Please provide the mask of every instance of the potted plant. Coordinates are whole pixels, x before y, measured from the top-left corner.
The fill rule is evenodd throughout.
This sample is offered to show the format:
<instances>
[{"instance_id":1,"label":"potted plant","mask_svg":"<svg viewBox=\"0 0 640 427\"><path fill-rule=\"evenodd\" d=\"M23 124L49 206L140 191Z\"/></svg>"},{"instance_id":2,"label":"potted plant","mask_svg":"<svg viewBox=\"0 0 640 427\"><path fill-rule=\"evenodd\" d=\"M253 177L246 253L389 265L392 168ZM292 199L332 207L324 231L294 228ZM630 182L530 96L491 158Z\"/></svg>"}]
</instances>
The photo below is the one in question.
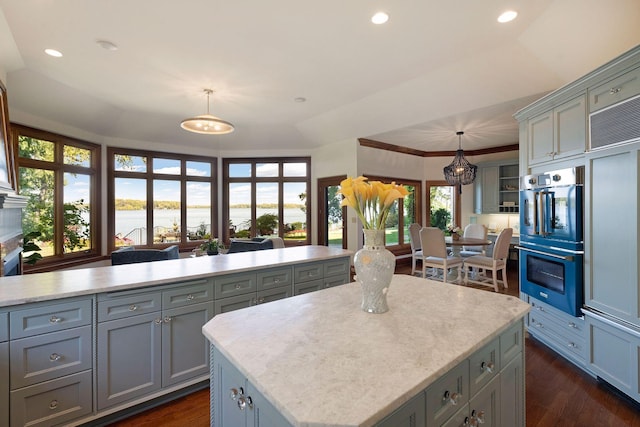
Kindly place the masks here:
<instances>
[{"instance_id":1,"label":"potted plant","mask_svg":"<svg viewBox=\"0 0 640 427\"><path fill-rule=\"evenodd\" d=\"M201 244L200 248L205 251L209 255L217 255L221 246L217 238L207 240Z\"/></svg>"}]
</instances>

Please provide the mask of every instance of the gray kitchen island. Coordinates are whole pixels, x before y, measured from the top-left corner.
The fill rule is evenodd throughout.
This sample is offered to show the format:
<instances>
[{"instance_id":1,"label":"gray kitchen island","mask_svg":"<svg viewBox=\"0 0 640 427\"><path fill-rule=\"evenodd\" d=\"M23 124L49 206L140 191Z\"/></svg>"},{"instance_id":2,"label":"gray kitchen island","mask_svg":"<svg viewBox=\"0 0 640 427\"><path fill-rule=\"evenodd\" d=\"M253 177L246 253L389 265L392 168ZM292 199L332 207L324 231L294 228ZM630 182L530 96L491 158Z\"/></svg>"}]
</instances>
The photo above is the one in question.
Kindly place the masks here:
<instances>
[{"instance_id":1,"label":"gray kitchen island","mask_svg":"<svg viewBox=\"0 0 640 427\"><path fill-rule=\"evenodd\" d=\"M383 314L364 313L360 308L360 284L352 283L259 306L217 315L202 328L211 345L211 425L218 427L257 426L261 427L416 426L458 426L483 424L487 426L525 426L524 351L523 320L530 306L515 297L402 275L394 275L388 297L390 310Z\"/></svg>"}]
</instances>

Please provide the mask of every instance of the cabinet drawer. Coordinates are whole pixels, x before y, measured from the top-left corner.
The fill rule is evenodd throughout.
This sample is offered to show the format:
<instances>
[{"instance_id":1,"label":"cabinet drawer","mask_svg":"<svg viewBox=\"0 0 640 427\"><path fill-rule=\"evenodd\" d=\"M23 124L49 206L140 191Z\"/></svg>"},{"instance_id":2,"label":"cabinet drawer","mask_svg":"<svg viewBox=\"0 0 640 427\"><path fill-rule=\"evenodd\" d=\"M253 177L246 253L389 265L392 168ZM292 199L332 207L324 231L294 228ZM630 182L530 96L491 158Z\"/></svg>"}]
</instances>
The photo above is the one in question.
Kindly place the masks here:
<instances>
[{"instance_id":1,"label":"cabinet drawer","mask_svg":"<svg viewBox=\"0 0 640 427\"><path fill-rule=\"evenodd\" d=\"M215 315L222 313L233 311L239 309L250 307L256 303L256 298L255 294L246 294L244 295L240 295L219 299L214 301L215 309Z\"/></svg>"},{"instance_id":2,"label":"cabinet drawer","mask_svg":"<svg viewBox=\"0 0 640 427\"><path fill-rule=\"evenodd\" d=\"M132 316L145 314L161 310L161 292L147 293L135 294L123 297L101 300L98 301L98 322L101 322L129 317Z\"/></svg>"},{"instance_id":3,"label":"cabinet drawer","mask_svg":"<svg viewBox=\"0 0 640 427\"><path fill-rule=\"evenodd\" d=\"M40 306L28 309L10 312L10 338L15 339L20 338L67 329L91 324L92 317L91 300L87 299L59 304Z\"/></svg>"},{"instance_id":4,"label":"cabinet drawer","mask_svg":"<svg viewBox=\"0 0 640 427\"><path fill-rule=\"evenodd\" d=\"M219 277L214 279L214 295L215 299L223 298L254 292L257 290L256 277L256 273L250 273L246 274L236 274L228 276Z\"/></svg>"},{"instance_id":5,"label":"cabinet drawer","mask_svg":"<svg viewBox=\"0 0 640 427\"><path fill-rule=\"evenodd\" d=\"M539 339L542 339L562 354L571 358L578 359L581 364L584 364L586 352L585 339L577 336L567 336L562 333L557 324L550 320L548 317L542 316L538 313L530 314L530 321L529 332Z\"/></svg>"},{"instance_id":6,"label":"cabinet drawer","mask_svg":"<svg viewBox=\"0 0 640 427\"><path fill-rule=\"evenodd\" d=\"M470 392L470 396L474 395L497 375L500 370L499 351L499 339L496 338L482 349L474 353L469 359L470 367L470 378L469 382Z\"/></svg>"},{"instance_id":7,"label":"cabinet drawer","mask_svg":"<svg viewBox=\"0 0 640 427\"><path fill-rule=\"evenodd\" d=\"M8 313L0 313L0 342L3 342L8 340L9 333L8 326Z\"/></svg>"},{"instance_id":8,"label":"cabinet drawer","mask_svg":"<svg viewBox=\"0 0 640 427\"><path fill-rule=\"evenodd\" d=\"M346 259L337 260L333 261L325 261L323 268L324 277L326 278L330 276L342 276L348 279L350 271L350 261L347 257Z\"/></svg>"},{"instance_id":9,"label":"cabinet drawer","mask_svg":"<svg viewBox=\"0 0 640 427\"><path fill-rule=\"evenodd\" d=\"M186 282L182 284L181 283L179 288L168 290L162 292L162 308L167 309L181 307L214 300L213 299L213 284L208 280L198 281Z\"/></svg>"},{"instance_id":10,"label":"cabinet drawer","mask_svg":"<svg viewBox=\"0 0 640 427\"><path fill-rule=\"evenodd\" d=\"M291 287L281 287L279 288L269 289L257 292L257 299L256 297L257 304L261 304L282 299L287 298L292 296Z\"/></svg>"},{"instance_id":11,"label":"cabinet drawer","mask_svg":"<svg viewBox=\"0 0 640 427\"><path fill-rule=\"evenodd\" d=\"M331 287L343 285L350 282L344 277L340 276L336 276L332 277L325 277L323 280L323 288L329 288Z\"/></svg>"},{"instance_id":12,"label":"cabinet drawer","mask_svg":"<svg viewBox=\"0 0 640 427\"><path fill-rule=\"evenodd\" d=\"M500 366L501 370L514 358L524 352L523 327L522 321L519 321L506 331L501 334L499 339L500 341Z\"/></svg>"},{"instance_id":13,"label":"cabinet drawer","mask_svg":"<svg viewBox=\"0 0 640 427\"><path fill-rule=\"evenodd\" d=\"M292 268L281 268L275 269L257 272L257 289L258 291L286 286L291 286L293 282L292 279Z\"/></svg>"},{"instance_id":14,"label":"cabinet drawer","mask_svg":"<svg viewBox=\"0 0 640 427\"><path fill-rule=\"evenodd\" d=\"M11 389L13 390L30 385L86 370L91 368L91 342L91 325L57 332L15 340L10 343Z\"/></svg>"},{"instance_id":15,"label":"cabinet drawer","mask_svg":"<svg viewBox=\"0 0 640 427\"><path fill-rule=\"evenodd\" d=\"M537 314L539 318L545 317L548 323L552 322L562 334L567 336L584 339L586 332L584 318L571 316L550 306L550 305L532 298L531 303L532 308L531 313L532 315Z\"/></svg>"},{"instance_id":16,"label":"cabinet drawer","mask_svg":"<svg viewBox=\"0 0 640 427\"><path fill-rule=\"evenodd\" d=\"M11 392L11 425L20 426L46 426L57 425L76 418L90 414L92 410L92 385L91 370L67 376L54 380L24 388Z\"/></svg>"},{"instance_id":17,"label":"cabinet drawer","mask_svg":"<svg viewBox=\"0 0 640 427\"><path fill-rule=\"evenodd\" d=\"M636 68L620 76L601 85L589 90L589 112L593 112L634 96L640 93L640 68Z\"/></svg>"},{"instance_id":18,"label":"cabinet drawer","mask_svg":"<svg viewBox=\"0 0 640 427\"><path fill-rule=\"evenodd\" d=\"M465 360L438 380L426 390L427 425L432 426L441 425L450 417L468 402L469 396L469 361Z\"/></svg>"},{"instance_id":19,"label":"cabinet drawer","mask_svg":"<svg viewBox=\"0 0 640 427\"><path fill-rule=\"evenodd\" d=\"M299 283L294 284L294 295L299 295L320 290L324 288L324 279L320 279L316 280Z\"/></svg>"},{"instance_id":20,"label":"cabinet drawer","mask_svg":"<svg viewBox=\"0 0 640 427\"><path fill-rule=\"evenodd\" d=\"M323 263L312 263L299 265L294 266L294 283L300 283L323 278L324 268Z\"/></svg>"}]
</instances>

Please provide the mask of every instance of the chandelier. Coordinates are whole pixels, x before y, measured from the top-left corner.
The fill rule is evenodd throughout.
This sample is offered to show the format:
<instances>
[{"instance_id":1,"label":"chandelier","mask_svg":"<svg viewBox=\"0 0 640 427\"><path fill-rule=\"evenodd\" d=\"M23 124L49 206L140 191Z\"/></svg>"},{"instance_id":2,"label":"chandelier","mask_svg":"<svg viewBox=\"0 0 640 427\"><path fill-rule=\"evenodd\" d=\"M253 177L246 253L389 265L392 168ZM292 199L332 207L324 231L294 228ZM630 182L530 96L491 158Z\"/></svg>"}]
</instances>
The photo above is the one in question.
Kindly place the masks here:
<instances>
[{"instance_id":1,"label":"chandelier","mask_svg":"<svg viewBox=\"0 0 640 427\"><path fill-rule=\"evenodd\" d=\"M457 133L459 140L459 147L452 162L444 168L444 176L447 183L451 185L467 185L473 183L475 179L477 170L477 166L472 164L464 157L464 153L461 147L461 136L465 133L462 131L458 131Z\"/></svg>"},{"instance_id":2,"label":"chandelier","mask_svg":"<svg viewBox=\"0 0 640 427\"><path fill-rule=\"evenodd\" d=\"M211 89L203 89L207 96L207 114L185 119L182 121L180 126L184 129L191 132L203 134L218 135L226 134L234 131L234 126L230 123L212 115L209 112L209 99L214 90Z\"/></svg>"}]
</instances>

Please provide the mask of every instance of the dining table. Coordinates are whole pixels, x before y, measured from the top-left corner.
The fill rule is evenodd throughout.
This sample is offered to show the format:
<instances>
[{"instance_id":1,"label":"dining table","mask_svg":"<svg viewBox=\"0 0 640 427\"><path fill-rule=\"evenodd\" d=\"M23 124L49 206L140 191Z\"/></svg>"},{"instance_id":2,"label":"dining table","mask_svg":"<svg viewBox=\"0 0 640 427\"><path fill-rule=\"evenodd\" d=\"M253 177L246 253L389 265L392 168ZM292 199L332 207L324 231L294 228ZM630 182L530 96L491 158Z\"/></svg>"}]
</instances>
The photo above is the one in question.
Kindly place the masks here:
<instances>
[{"instance_id":1,"label":"dining table","mask_svg":"<svg viewBox=\"0 0 640 427\"><path fill-rule=\"evenodd\" d=\"M452 236L445 236L445 241L446 245L452 248L453 256L459 256L461 250L463 246L481 246L484 248L492 244L492 241L487 239L466 237L462 236L457 239L453 239Z\"/></svg>"}]
</instances>

